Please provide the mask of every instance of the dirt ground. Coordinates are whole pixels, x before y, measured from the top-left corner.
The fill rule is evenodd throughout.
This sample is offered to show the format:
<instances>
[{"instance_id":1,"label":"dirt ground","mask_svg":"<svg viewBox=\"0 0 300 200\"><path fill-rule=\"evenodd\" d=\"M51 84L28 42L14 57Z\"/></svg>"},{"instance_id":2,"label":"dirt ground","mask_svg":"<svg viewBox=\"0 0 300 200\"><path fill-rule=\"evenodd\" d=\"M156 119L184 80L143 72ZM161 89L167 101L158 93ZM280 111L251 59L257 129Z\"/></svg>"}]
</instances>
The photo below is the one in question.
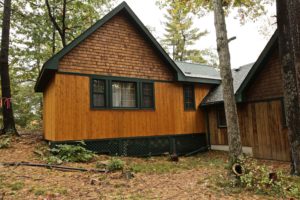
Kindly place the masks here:
<instances>
[{"instance_id":1,"label":"dirt ground","mask_svg":"<svg viewBox=\"0 0 300 200\"><path fill-rule=\"evenodd\" d=\"M64 172L51 169L24 166L12 167L5 167L0 165L0 200L21 199L71 199L75 200L80 199L88 200L93 199L175 199L212 199L276 199L272 197L257 195L249 192L235 193L229 192L213 183L214 181L222 178L226 171L224 167L226 163L226 154L221 152L215 152L202 153L191 157L181 157L177 163L168 161L168 157L140 158L120 158L127 163L125 167L135 172L133 178L129 180L124 177L121 172L109 173L75 172ZM5 149L0 149L0 162L22 162L44 163L34 152L34 150L45 144L40 136L36 134L24 134L19 138L13 140L11 148ZM99 155L91 162L87 164L77 163L63 163L67 166L89 168L95 168L97 162L109 160L109 156L101 156ZM260 161L275 168L279 168L287 171L289 167L288 163L269 161Z\"/></svg>"}]
</instances>

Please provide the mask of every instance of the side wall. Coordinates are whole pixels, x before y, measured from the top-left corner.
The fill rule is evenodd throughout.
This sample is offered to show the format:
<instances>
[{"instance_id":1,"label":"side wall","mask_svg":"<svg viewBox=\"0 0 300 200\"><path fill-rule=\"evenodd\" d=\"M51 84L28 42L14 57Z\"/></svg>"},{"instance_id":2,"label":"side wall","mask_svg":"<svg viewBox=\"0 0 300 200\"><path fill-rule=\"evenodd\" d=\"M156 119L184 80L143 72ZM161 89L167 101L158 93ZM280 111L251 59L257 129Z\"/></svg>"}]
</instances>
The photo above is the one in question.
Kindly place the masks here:
<instances>
[{"instance_id":1,"label":"side wall","mask_svg":"<svg viewBox=\"0 0 300 200\"><path fill-rule=\"evenodd\" d=\"M242 142L244 146L249 146L253 148L253 155L258 158L279 160L288 161L290 160L289 151L288 136L287 129L284 125L284 119L282 103L281 99L277 99L279 100L274 100L257 102L247 103L242 105L238 105L238 110ZM211 138L211 145L228 145L227 134L226 128L217 128L217 113L216 108L212 107L208 109L209 115L209 123Z\"/></svg>"},{"instance_id":2,"label":"side wall","mask_svg":"<svg viewBox=\"0 0 300 200\"><path fill-rule=\"evenodd\" d=\"M55 74L55 81L56 88L55 92L56 108L55 117L55 129L50 131L45 131L46 138L55 141L94 139L115 138L164 135L179 134L205 133L205 126L204 113L198 109L191 111L184 111L183 94L183 89L182 84L171 82L155 82L155 110L94 110L90 108L90 78L87 76L82 76L66 74ZM195 85L195 102L198 106L208 92L210 87L203 85ZM54 122L49 118L45 118L45 127Z\"/></svg>"},{"instance_id":3,"label":"side wall","mask_svg":"<svg viewBox=\"0 0 300 200\"><path fill-rule=\"evenodd\" d=\"M55 89L56 91L55 84L55 78L52 80L51 80L43 94L43 120L44 136L46 140L53 140L55 137L56 126L55 122L56 114L57 114L56 109L56 94Z\"/></svg>"},{"instance_id":4,"label":"side wall","mask_svg":"<svg viewBox=\"0 0 300 200\"><path fill-rule=\"evenodd\" d=\"M272 53L265 64L264 65L261 71L259 71L255 78L250 84L250 85L246 90L245 97L246 101L254 101L275 98L280 98L284 95L283 94L282 75L280 62L279 59L279 52L278 48L274 48L271 53Z\"/></svg>"}]
</instances>

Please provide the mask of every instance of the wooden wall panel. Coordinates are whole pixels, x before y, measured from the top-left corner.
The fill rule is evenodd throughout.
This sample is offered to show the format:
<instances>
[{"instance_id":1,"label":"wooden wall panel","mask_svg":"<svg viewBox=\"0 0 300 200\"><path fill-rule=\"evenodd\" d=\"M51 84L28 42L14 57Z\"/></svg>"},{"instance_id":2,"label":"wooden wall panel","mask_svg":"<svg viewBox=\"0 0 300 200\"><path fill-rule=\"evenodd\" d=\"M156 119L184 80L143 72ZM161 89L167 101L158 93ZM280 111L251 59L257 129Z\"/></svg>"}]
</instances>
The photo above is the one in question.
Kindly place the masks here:
<instances>
[{"instance_id":1,"label":"wooden wall panel","mask_svg":"<svg viewBox=\"0 0 300 200\"><path fill-rule=\"evenodd\" d=\"M242 105L238 105L238 110L241 134L243 146L249 146L253 148L253 155L258 158L279 160L288 161L290 158L289 153L289 149L287 128L282 125L283 118L281 100L277 100L248 103ZM216 107L210 107L208 113L209 111L209 123L211 138L211 144L216 145L228 145L227 137L226 128L218 128L217 126Z\"/></svg>"},{"instance_id":2,"label":"wooden wall panel","mask_svg":"<svg viewBox=\"0 0 300 200\"><path fill-rule=\"evenodd\" d=\"M169 64L164 61L161 56L153 46L139 30L129 17L125 13L121 12L115 16L92 34L70 52L62 58L59 64L59 71L101 75L111 76L128 77L140 78L158 80L174 80L174 73L170 68Z\"/></svg>"},{"instance_id":3,"label":"wooden wall panel","mask_svg":"<svg viewBox=\"0 0 300 200\"><path fill-rule=\"evenodd\" d=\"M46 89L47 92L44 92L43 95L43 124L44 134L44 138L48 140L52 140L55 139L55 134L54 136L55 130L55 117L56 112L55 110L56 106L55 97L55 79L51 80Z\"/></svg>"},{"instance_id":4,"label":"wooden wall panel","mask_svg":"<svg viewBox=\"0 0 300 200\"><path fill-rule=\"evenodd\" d=\"M267 61L264 65L261 71L256 75L254 81L253 79L250 85L246 90L245 95L245 99L248 101L254 101L266 99L282 97L283 95L282 74L281 70L281 66L279 56L279 52L278 48L275 48L271 53Z\"/></svg>"},{"instance_id":5,"label":"wooden wall panel","mask_svg":"<svg viewBox=\"0 0 300 200\"><path fill-rule=\"evenodd\" d=\"M155 82L155 98L156 110L96 110L90 109L90 84L89 77L63 74L56 74L56 107L57 111L56 118L55 141L113 138L125 137L146 136L177 134L204 133L205 129L204 113L197 108L197 110L191 111L184 111L183 96L183 89L182 84L169 82ZM195 85L195 94L196 104L198 106L209 90L209 86L201 85Z\"/></svg>"}]
</instances>

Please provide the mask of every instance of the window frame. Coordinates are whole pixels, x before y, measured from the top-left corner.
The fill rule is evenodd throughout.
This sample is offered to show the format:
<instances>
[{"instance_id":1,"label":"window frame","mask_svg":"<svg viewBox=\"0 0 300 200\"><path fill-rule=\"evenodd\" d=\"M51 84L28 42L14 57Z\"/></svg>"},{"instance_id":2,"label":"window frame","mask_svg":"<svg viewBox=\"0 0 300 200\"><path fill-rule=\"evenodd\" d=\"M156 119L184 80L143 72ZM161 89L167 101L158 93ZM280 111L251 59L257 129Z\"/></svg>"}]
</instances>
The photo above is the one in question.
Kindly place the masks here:
<instances>
[{"instance_id":1,"label":"window frame","mask_svg":"<svg viewBox=\"0 0 300 200\"><path fill-rule=\"evenodd\" d=\"M91 96L90 94L91 103L91 107L99 109L102 109L107 107L108 100L107 95L107 81L104 79L100 79L100 78L98 79L91 79L90 84L91 89L90 90ZM94 94L103 94L104 96L104 106L95 106L94 103L94 97L93 99ZM94 80L103 81L104 85L104 93L94 92Z\"/></svg>"},{"instance_id":2,"label":"window frame","mask_svg":"<svg viewBox=\"0 0 300 200\"><path fill-rule=\"evenodd\" d=\"M184 107L184 111L194 111L196 110L195 95L195 88L193 84L184 84L183 87L183 99ZM192 97L193 99L192 98L193 107L187 107L186 104L186 89L187 87L191 87L192 89Z\"/></svg>"},{"instance_id":3,"label":"window frame","mask_svg":"<svg viewBox=\"0 0 300 200\"><path fill-rule=\"evenodd\" d=\"M144 81L140 83L140 107L143 109L148 109L150 110L155 109L155 90L154 83L152 82L146 81ZM150 84L152 88L152 95L151 93L152 101L152 106L150 107L146 107L143 103L144 94L143 87L144 84Z\"/></svg>"},{"instance_id":4,"label":"window frame","mask_svg":"<svg viewBox=\"0 0 300 200\"><path fill-rule=\"evenodd\" d=\"M155 110L155 87L154 82L153 80L139 79L135 78L119 77L94 75L90 75L90 109L93 110ZM113 102L112 82L126 82L135 83L136 85L136 107L113 107ZM101 80L105 81L105 107L100 107L94 106L93 97L93 80ZM153 106L148 108L142 106L142 84L144 83L149 83L153 85L153 99L152 97L153 102Z\"/></svg>"},{"instance_id":5,"label":"window frame","mask_svg":"<svg viewBox=\"0 0 300 200\"><path fill-rule=\"evenodd\" d=\"M217 116L217 124L218 128L227 128L227 123L226 119L225 108L223 107L218 107L216 111L217 113L216 112ZM224 113L225 126L224 124L221 124L222 119L221 121L220 117L221 119L221 114L220 112Z\"/></svg>"}]
</instances>

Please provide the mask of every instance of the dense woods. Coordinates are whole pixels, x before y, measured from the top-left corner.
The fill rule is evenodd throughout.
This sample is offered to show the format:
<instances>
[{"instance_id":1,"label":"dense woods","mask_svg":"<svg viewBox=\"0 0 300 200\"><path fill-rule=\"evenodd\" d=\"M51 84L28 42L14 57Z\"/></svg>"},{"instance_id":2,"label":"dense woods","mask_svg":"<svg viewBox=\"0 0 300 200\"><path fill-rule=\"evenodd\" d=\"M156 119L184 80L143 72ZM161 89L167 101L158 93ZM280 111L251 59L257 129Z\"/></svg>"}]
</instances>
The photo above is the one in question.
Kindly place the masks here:
<instances>
[{"instance_id":1,"label":"dense woods","mask_svg":"<svg viewBox=\"0 0 300 200\"><path fill-rule=\"evenodd\" d=\"M10 74L11 88L12 97L10 102L11 108L14 108L14 116L17 128L26 129L36 129L41 127L42 120L41 110L43 105L42 103L41 94L35 93L33 89L38 75L44 62L52 55L57 52L63 47L63 43L67 44L95 22L115 5L118 2L106 1L87 1L81 0L71 1L67 1L64 7L63 1L54 1L50 0L44 1L39 1L31 0L29 1L12 1L11 10L9 62L10 66L9 70ZM64 26L64 35L62 40L59 29ZM49 5L52 18L49 17L49 11L47 5ZM53 18L56 23L57 27L53 25ZM82 22L79 27L78 21ZM4 5L0 4L2 10Z\"/></svg>"}]
</instances>

